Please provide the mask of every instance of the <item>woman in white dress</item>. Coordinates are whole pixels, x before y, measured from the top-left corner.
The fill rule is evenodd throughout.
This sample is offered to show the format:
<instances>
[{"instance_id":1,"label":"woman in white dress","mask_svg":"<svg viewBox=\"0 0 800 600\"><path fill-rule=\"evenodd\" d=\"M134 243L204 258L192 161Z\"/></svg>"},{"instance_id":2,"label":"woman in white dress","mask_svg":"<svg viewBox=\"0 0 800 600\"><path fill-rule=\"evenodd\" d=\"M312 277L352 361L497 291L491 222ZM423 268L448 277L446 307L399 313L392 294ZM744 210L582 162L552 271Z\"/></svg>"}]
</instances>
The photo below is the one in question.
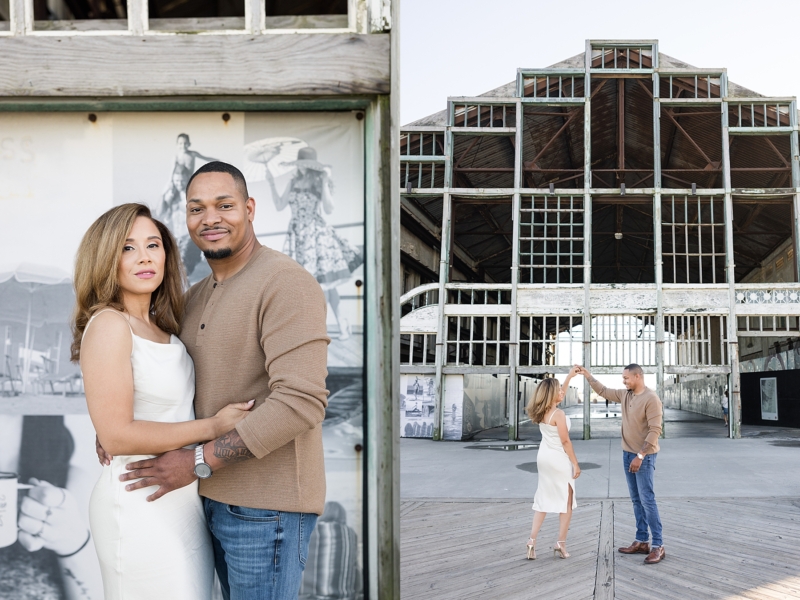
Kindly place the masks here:
<instances>
[{"instance_id":1,"label":"woman in white dress","mask_svg":"<svg viewBox=\"0 0 800 600\"><path fill-rule=\"evenodd\" d=\"M538 423L542 436L537 456L538 485L533 504L534 514L530 538L527 543L527 559L536 559L535 546L536 538L547 513L559 513L559 538L554 547L554 556L565 558L570 557L565 545L573 508L577 507L574 491L574 481L581 473L569 436L570 420L563 410L556 408L564 398L570 381L578 372L574 367L569 373L561 386L555 378L544 379L536 388L526 408L528 415L534 423Z\"/></svg>"},{"instance_id":2,"label":"woman in white dress","mask_svg":"<svg viewBox=\"0 0 800 600\"><path fill-rule=\"evenodd\" d=\"M156 503L146 501L154 486L129 492L119 479L127 463L214 438L230 430L253 405L249 402L230 405L209 419L194 420L194 365L178 335L183 311L183 273L175 240L164 225L153 219L147 206L127 203L104 213L87 231L77 253L75 275L76 307L73 317L72 360L80 361L90 416L101 445L112 457L94 488L90 502L90 527L100 564L106 600L146 600L154 598L210 600L214 569L213 554L197 483L172 492Z\"/></svg>"}]
</instances>

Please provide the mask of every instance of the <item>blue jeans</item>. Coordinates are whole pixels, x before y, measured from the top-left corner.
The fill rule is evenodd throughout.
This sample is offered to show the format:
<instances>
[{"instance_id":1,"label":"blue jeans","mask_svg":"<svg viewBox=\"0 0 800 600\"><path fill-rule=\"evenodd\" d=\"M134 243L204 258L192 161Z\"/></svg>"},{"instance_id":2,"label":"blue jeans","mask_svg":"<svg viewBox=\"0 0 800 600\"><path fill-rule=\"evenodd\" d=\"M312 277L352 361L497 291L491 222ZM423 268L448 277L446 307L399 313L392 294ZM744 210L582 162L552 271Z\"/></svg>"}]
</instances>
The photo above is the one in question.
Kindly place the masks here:
<instances>
[{"instance_id":1,"label":"blue jeans","mask_svg":"<svg viewBox=\"0 0 800 600\"><path fill-rule=\"evenodd\" d=\"M649 454L645 456L638 471L634 474L629 471L630 464L636 457L635 453L623 451L623 461L628 487L633 506L637 529L636 541L645 543L649 540L648 529L652 537L651 546L659 547L663 544L662 535L662 526L655 498L654 487L654 474L657 454Z\"/></svg>"},{"instance_id":2,"label":"blue jeans","mask_svg":"<svg viewBox=\"0 0 800 600\"><path fill-rule=\"evenodd\" d=\"M207 522L211 533L216 568L225 600L297 600L308 553L309 540L317 520L317 515L249 508L225 504L203 497Z\"/></svg>"}]
</instances>

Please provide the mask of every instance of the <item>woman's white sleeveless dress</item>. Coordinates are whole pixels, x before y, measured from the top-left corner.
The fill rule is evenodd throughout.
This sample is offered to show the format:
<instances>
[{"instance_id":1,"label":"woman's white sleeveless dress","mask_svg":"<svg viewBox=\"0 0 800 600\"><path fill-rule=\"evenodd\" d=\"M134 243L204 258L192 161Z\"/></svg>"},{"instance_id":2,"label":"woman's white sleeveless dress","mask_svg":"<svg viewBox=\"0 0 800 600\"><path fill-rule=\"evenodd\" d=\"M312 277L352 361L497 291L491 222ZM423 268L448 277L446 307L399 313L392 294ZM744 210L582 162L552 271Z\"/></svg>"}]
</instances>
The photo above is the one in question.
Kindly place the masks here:
<instances>
[{"instance_id":1,"label":"woman's white sleeveless dress","mask_svg":"<svg viewBox=\"0 0 800 600\"><path fill-rule=\"evenodd\" d=\"M562 445L556 425L548 424L553 417L552 413L548 423L539 423L542 439L537 455L538 486L535 494L533 506L534 511L549 513L563 513L567 511L567 505L569 497L569 485L573 491L573 499L572 508L577 507L572 464ZM569 416L565 415L567 430L572 426Z\"/></svg>"},{"instance_id":2,"label":"woman's white sleeveless dress","mask_svg":"<svg viewBox=\"0 0 800 600\"><path fill-rule=\"evenodd\" d=\"M106 466L92 493L90 503L90 526L100 564L106 600L150 600L156 598L175 600L207 600L211 598L214 570L213 552L197 482L169 493L154 502L147 502L146 497L158 489L154 486L129 492L119 478L128 463L153 457L152 455L114 456L110 466ZM137 336L131 331L133 338L131 358L134 389L134 419L163 422L180 422L194 419L193 401L195 386L194 365L183 344L175 335L171 336L169 344L157 343Z\"/></svg>"}]
</instances>

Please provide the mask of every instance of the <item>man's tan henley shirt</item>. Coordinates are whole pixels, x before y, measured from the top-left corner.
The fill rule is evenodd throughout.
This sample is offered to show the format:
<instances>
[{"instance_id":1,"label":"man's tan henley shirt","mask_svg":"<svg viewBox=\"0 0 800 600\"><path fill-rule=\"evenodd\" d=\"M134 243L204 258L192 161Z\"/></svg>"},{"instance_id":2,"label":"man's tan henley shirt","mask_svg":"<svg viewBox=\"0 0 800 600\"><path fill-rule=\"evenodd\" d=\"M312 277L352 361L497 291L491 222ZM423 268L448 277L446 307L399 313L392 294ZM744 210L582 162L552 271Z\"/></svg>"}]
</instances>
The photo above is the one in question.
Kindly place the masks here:
<instances>
[{"instance_id":1,"label":"man's tan henley shirt","mask_svg":"<svg viewBox=\"0 0 800 600\"><path fill-rule=\"evenodd\" d=\"M624 450L633 453L641 452L646 440L648 445L645 454L657 453L660 448L658 442L662 429L662 404L658 396L653 390L646 388L642 393L637 395L626 389L610 389L597 381L591 384L592 389L600 396L611 401L620 403L622 416L622 446Z\"/></svg>"},{"instance_id":2,"label":"man's tan henley shirt","mask_svg":"<svg viewBox=\"0 0 800 600\"><path fill-rule=\"evenodd\" d=\"M196 377L195 414L197 418L208 418L229 403L257 399L252 412L235 427L243 441L255 457L217 470L210 479L200 481L200 495L227 504L263 509L322 514L325 501L325 473L322 442L322 429L328 393L326 387L327 368L326 299L316 279L291 258L262 245L238 273L218 284L211 275L187 291L185 317L180 337L195 363Z\"/></svg>"}]
</instances>

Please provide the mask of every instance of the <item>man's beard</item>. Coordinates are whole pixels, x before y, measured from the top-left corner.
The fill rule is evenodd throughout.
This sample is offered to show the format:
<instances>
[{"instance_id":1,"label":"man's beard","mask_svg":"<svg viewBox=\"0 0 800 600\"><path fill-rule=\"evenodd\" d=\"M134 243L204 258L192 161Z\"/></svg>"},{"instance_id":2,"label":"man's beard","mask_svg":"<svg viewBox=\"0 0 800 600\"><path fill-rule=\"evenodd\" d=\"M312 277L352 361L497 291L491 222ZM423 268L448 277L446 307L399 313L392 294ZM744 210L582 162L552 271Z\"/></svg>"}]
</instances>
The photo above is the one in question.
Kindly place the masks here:
<instances>
[{"instance_id":1,"label":"man's beard","mask_svg":"<svg viewBox=\"0 0 800 600\"><path fill-rule=\"evenodd\" d=\"M217 249L203 250L202 252L206 259L211 260L218 260L227 258L232 255L232 248L223 248L221 249Z\"/></svg>"}]
</instances>

